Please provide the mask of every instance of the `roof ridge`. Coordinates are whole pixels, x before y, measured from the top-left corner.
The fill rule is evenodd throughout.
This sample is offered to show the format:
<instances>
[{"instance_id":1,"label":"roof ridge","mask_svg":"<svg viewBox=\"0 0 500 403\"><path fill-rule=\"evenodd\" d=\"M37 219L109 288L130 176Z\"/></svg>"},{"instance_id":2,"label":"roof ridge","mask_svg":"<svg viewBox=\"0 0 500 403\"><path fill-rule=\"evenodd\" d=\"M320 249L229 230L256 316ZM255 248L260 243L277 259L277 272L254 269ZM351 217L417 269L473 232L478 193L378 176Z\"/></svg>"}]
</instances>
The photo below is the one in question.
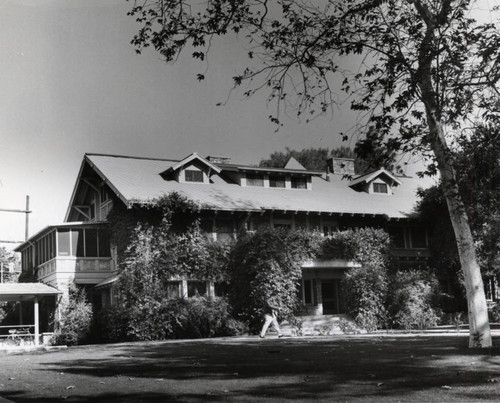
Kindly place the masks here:
<instances>
[{"instance_id":1,"label":"roof ridge","mask_svg":"<svg viewBox=\"0 0 500 403\"><path fill-rule=\"evenodd\" d=\"M86 153L83 155L88 156L100 156L104 157L123 158L133 159L148 160L165 161L174 162L178 162L181 160L177 159L166 158L144 157L138 156L120 155L116 154L96 153Z\"/></svg>"}]
</instances>

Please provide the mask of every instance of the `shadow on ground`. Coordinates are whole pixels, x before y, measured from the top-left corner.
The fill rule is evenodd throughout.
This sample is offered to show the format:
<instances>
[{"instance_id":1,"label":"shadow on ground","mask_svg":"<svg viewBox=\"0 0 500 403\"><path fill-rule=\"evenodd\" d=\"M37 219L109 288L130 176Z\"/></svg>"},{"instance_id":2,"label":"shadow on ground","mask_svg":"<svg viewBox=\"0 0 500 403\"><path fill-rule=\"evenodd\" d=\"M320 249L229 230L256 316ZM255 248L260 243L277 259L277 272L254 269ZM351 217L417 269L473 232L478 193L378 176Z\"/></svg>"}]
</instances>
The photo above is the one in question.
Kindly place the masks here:
<instances>
[{"instance_id":1,"label":"shadow on ground","mask_svg":"<svg viewBox=\"0 0 500 403\"><path fill-rule=\"evenodd\" d=\"M62 393L51 397L50 401L63 400L68 402L101 401L154 402L158 401L283 400L309 401L313 400L420 401L461 401L496 400L500 398L500 340L496 339L494 348L486 351L467 349L465 337L386 337L354 338L294 338L260 340L224 339L90 346L83 346L41 356L37 365L37 376L52 380L55 386L60 381L78 383L74 388L52 390L48 388L47 393ZM10 389L1 391L0 395L18 402L49 401L42 391L36 393Z\"/></svg>"}]
</instances>

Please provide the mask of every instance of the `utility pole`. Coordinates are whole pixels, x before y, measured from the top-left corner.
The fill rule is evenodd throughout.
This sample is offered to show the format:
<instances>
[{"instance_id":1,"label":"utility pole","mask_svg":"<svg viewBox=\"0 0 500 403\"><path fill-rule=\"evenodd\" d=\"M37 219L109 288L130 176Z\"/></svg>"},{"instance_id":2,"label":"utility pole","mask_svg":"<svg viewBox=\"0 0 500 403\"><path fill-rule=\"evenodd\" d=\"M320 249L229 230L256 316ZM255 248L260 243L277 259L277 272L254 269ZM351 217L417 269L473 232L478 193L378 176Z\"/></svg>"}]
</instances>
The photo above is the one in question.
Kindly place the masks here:
<instances>
[{"instance_id":1,"label":"utility pole","mask_svg":"<svg viewBox=\"0 0 500 403\"><path fill-rule=\"evenodd\" d=\"M29 209L29 195L27 195L26 198L26 207L24 210L20 209L6 209L0 208L0 212L20 213L24 213L25 215L25 241L28 239L29 235L29 214L33 212ZM1 240L0 239L0 243L22 243L23 241ZM3 272L3 266L2 268L2 274Z\"/></svg>"}]
</instances>

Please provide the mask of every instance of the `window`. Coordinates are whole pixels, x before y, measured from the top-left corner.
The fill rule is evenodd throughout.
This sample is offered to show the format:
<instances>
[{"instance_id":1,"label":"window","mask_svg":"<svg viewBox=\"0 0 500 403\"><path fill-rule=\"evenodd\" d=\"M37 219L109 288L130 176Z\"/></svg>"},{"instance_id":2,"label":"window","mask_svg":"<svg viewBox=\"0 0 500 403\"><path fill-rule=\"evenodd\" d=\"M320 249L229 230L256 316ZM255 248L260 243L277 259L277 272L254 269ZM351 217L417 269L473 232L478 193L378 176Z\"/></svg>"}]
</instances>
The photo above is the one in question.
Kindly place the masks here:
<instances>
[{"instance_id":1,"label":"window","mask_svg":"<svg viewBox=\"0 0 500 403\"><path fill-rule=\"evenodd\" d=\"M246 177L246 182L247 186L254 186L263 187L264 185L264 179L263 175L257 174L248 174L247 172Z\"/></svg>"},{"instance_id":2,"label":"window","mask_svg":"<svg viewBox=\"0 0 500 403\"><path fill-rule=\"evenodd\" d=\"M84 231L83 229L80 229L76 230L72 230L71 232L72 246L72 255L75 255L75 247L76 249L76 256L79 257L84 257L85 255Z\"/></svg>"},{"instance_id":3,"label":"window","mask_svg":"<svg viewBox=\"0 0 500 403\"><path fill-rule=\"evenodd\" d=\"M376 193L382 193L387 194L388 192L388 185L384 183L373 183L373 192Z\"/></svg>"},{"instance_id":4,"label":"window","mask_svg":"<svg viewBox=\"0 0 500 403\"><path fill-rule=\"evenodd\" d=\"M207 291L207 286L205 281L188 281L188 297L202 296L206 295Z\"/></svg>"},{"instance_id":5,"label":"window","mask_svg":"<svg viewBox=\"0 0 500 403\"><path fill-rule=\"evenodd\" d=\"M307 182L306 178L302 178L292 177L291 180L291 184L293 189L307 189Z\"/></svg>"},{"instance_id":6,"label":"window","mask_svg":"<svg viewBox=\"0 0 500 403\"><path fill-rule=\"evenodd\" d=\"M170 282L167 282L166 288L167 290L167 295L169 299L175 299L180 297L180 282L178 281L174 281Z\"/></svg>"},{"instance_id":7,"label":"window","mask_svg":"<svg viewBox=\"0 0 500 403\"><path fill-rule=\"evenodd\" d=\"M405 247L405 234L404 227L389 227L388 230L389 235L390 235L392 240L395 247L396 248L400 249L404 249Z\"/></svg>"},{"instance_id":8,"label":"window","mask_svg":"<svg viewBox=\"0 0 500 403\"><path fill-rule=\"evenodd\" d=\"M333 235L336 231L337 233L337 225L335 224L324 224L323 227L323 234L324 236L328 236Z\"/></svg>"},{"instance_id":9,"label":"window","mask_svg":"<svg viewBox=\"0 0 500 403\"><path fill-rule=\"evenodd\" d=\"M113 206L113 202L111 200L107 200L107 201L101 204L100 209L101 220L102 220L106 219Z\"/></svg>"},{"instance_id":10,"label":"window","mask_svg":"<svg viewBox=\"0 0 500 403\"><path fill-rule=\"evenodd\" d=\"M214 290L215 296L219 297L223 297L229 295L230 289L229 283L227 282L216 282L214 285Z\"/></svg>"},{"instance_id":11,"label":"window","mask_svg":"<svg viewBox=\"0 0 500 403\"><path fill-rule=\"evenodd\" d=\"M98 234L99 258L100 257L110 257L111 251L109 239L107 232L104 230L100 230L99 229Z\"/></svg>"},{"instance_id":12,"label":"window","mask_svg":"<svg viewBox=\"0 0 500 403\"><path fill-rule=\"evenodd\" d=\"M68 256L71 254L70 239L70 230L68 229L60 229L57 234L58 238L58 254L61 256Z\"/></svg>"},{"instance_id":13,"label":"window","mask_svg":"<svg viewBox=\"0 0 500 403\"><path fill-rule=\"evenodd\" d=\"M185 181L188 182L195 182L202 183L204 182L203 173L202 171L196 170L191 170L187 169L184 171L185 175Z\"/></svg>"},{"instance_id":14,"label":"window","mask_svg":"<svg viewBox=\"0 0 500 403\"><path fill-rule=\"evenodd\" d=\"M105 189L103 189L101 195L101 203L103 203L109 200L110 200L110 196L108 191Z\"/></svg>"},{"instance_id":15,"label":"window","mask_svg":"<svg viewBox=\"0 0 500 403\"><path fill-rule=\"evenodd\" d=\"M269 186L275 188L285 188L285 178L283 177L275 176L271 176L269 179Z\"/></svg>"},{"instance_id":16,"label":"window","mask_svg":"<svg viewBox=\"0 0 500 403\"><path fill-rule=\"evenodd\" d=\"M412 227L410 228L411 240L411 247L414 248L418 249L422 249L427 247L427 243L426 232L425 227Z\"/></svg>"},{"instance_id":17,"label":"window","mask_svg":"<svg viewBox=\"0 0 500 403\"><path fill-rule=\"evenodd\" d=\"M313 295L312 280L303 280L303 300L304 304L312 304L313 302Z\"/></svg>"},{"instance_id":18,"label":"window","mask_svg":"<svg viewBox=\"0 0 500 403\"><path fill-rule=\"evenodd\" d=\"M86 250L85 252L85 256L90 257L97 257L98 255L97 233L97 229L87 229L89 228L85 229L85 246Z\"/></svg>"},{"instance_id":19,"label":"window","mask_svg":"<svg viewBox=\"0 0 500 403\"><path fill-rule=\"evenodd\" d=\"M291 230L292 228L292 224L290 223L277 223L275 222L273 226L274 228L278 229L282 229Z\"/></svg>"}]
</instances>

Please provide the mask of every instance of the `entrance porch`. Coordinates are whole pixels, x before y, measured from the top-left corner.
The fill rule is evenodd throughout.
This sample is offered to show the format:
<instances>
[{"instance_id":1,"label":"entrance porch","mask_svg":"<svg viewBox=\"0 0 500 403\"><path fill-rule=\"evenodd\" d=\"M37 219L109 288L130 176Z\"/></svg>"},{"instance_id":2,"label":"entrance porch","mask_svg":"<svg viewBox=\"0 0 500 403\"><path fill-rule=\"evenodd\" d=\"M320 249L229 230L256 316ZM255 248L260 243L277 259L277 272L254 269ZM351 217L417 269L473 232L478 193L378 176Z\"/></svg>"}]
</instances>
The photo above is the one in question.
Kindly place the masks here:
<instances>
[{"instance_id":1,"label":"entrance porch","mask_svg":"<svg viewBox=\"0 0 500 403\"><path fill-rule=\"evenodd\" d=\"M303 316L341 315L345 314L344 298L341 281L346 271L350 268L359 267L359 264L348 260L340 259L335 260L321 261L310 261L303 265L302 270L302 294Z\"/></svg>"}]
</instances>

